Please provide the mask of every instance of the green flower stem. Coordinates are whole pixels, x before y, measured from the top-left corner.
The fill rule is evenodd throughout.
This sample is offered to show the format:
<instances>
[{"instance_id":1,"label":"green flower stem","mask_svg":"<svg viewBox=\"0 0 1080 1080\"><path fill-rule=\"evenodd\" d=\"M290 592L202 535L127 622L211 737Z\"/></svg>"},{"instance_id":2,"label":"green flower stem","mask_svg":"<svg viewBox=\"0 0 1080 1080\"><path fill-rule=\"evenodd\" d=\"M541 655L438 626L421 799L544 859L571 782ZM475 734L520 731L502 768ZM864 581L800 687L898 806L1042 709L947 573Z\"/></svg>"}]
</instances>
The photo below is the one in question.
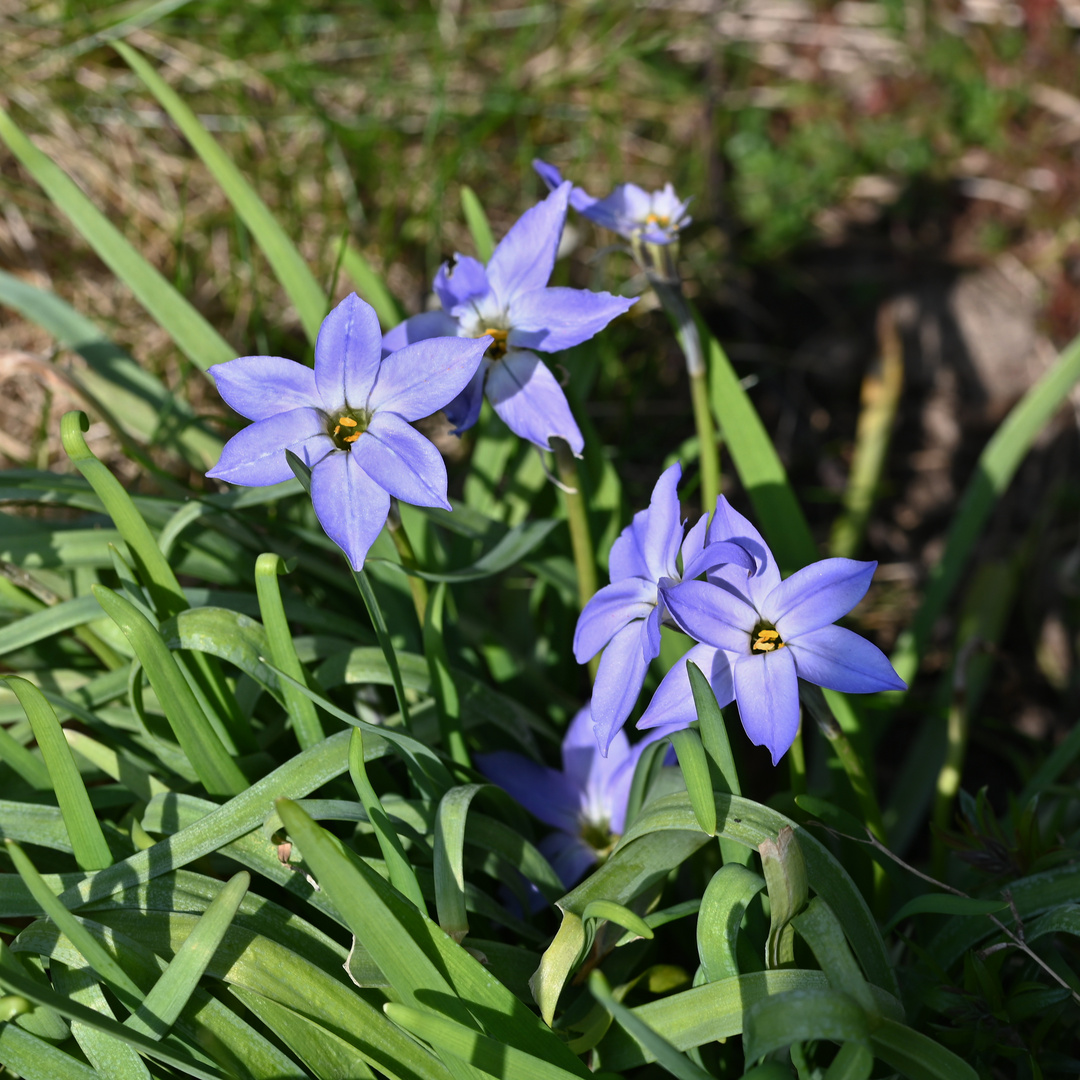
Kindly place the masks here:
<instances>
[{"instance_id":1,"label":"green flower stem","mask_svg":"<svg viewBox=\"0 0 1080 1080\"><path fill-rule=\"evenodd\" d=\"M420 566L401 519L396 500L392 500L387 522L387 526L403 565L407 571L416 571ZM426 582L414 573L409 573L408 577L409 585L420 626L424 626L428 603L428 590Z\"/></svg>"},{"instance_id":2,"label":"green flower stem","mask_svg":"<svg viewBox=\"0 0 1080 1080\"><path fill-rule=\"evenodd\" d=\"M802 722L794 741L787 754L791 792L793 796L803 795L807 792L805 753L802 735Z\"/></svg>"},{"instance_id":3,"label":"green flower stem","mask_svg":"<svg viewBox=\"0 0 1080 1080\"><path fill-rule=\"evenodd\" d=\"M409 710L402 677L396 654L382 610L366 572L353 570L352 575L366 607L379 643L389 668L404 728L408 733L411 729Z\"/></svg>"},{"instance_id":4,"label":"green flower stem","mask_svg":"<svg viewBox=\"0 0 1080 1080\"><path fill-rule=\"evenodd\" d=\"M657 296L669 317L686 360L690 383L692 403L699 447L699 460L703 513L712 514L720 491L720 465L717 433L710 406L707 372L700 336L691 310L685 299L679 281L671 276L663 277L656 273L649 273L649 279Z\"/></svg>"},{"instance_id":5,"label":"green flower stem","mask_svg":"<svg viewBox=\"0 0 1080 1080\"><path fill-rule=\"evenodd\" d=\"M597 574L595 554L592 543L586 502L575 458L565 440L553 436L551 441L554 448L556 466L569 525L574 560L577 573L580 607L584 607L597 590Z\"/></svg>"}]
</instances>

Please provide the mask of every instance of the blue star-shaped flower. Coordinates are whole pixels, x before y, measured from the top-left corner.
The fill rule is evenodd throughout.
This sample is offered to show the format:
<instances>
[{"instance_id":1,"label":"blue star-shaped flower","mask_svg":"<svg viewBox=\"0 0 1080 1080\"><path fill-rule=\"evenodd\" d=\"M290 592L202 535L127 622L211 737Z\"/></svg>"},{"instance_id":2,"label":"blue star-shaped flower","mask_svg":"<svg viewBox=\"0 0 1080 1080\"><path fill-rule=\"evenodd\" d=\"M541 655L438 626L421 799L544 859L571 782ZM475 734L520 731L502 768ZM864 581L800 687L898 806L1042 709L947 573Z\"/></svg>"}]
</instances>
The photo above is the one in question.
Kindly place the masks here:
<instances>
[{"instance_id":1,"label":"blue star-shaped flower","mask_svg":"<svg viewBox=\"0 0 1080 1080\"><path fill-rule=\"evenodd\" d=\"M682 470L677 462L663 473L654 488L648 510L638 512L613 545L609 559L611 583L598 591L587 603L578 620L573 645L576 659L583 664L604 648L597 674L591 708L597 742L604 754L636 704L650 661L660 654L660 624L666 621L665 590L728 562L743 568L744 573L754 566L752 556L737 543L715 541L706 535L707 518L703 516L685 536L676 489ZM666 675L640 725L687 726L695 717L685 660L694 660L709 678L722 705L733 700L727 658L708 645L698 645Z\"/></svg>"},{"instance_id":2,"label":"blue star-shaped flower","mask_svg":"<svg viewBox=\"0 0 1080 1080\"><path fill-rule=\"evenodd\" d=\"M453 265L443 264L433 284L443 310L415 315L384 335L383 350L392 352L408 344L439 335L455 334L467 338L491 337L492 342L471 383L443 410L459 432L471 427L478 419L484 391L496 412L513 432L547 450L551 436L563 437L576 455L583 449L583 439L558 381L533 350L550 353L566 349L589 339L633 305L635 300L573 288L548 287L565 221L571 184L566 183L519 218L495 249L486 267L474 258L456 255Z\"/></svg>"},{"instance_id":3,"label":"blue star-shaped flower","mask_svg":"<svg viewBox=\"0 0 1080 1080\"><path fill-rule=\"evenodd\" d=\"M436 447L408 423L434 413L461 392L473 376L491 338L469 341L451 337L428 340L382 357L380 325L373 309L353 293L325 318L317 338L314 369L282 357L246 356L210 368L221 396L237 412L255 422L227 441L218 464L206 475L242 485L267 486L293 477L284 451L291 450L312 469L311 494L316 515L325 532L344 552L358 571L387 518L391 496L416 505L450 507L446 498L447 478L444 462Z\"/></svg>"},{"instance_id":4,"label":"blue star-shaped flower","mask_svg":"<svg viewBox=\"0 0 1080 1080\"><path fill-rule=\"evenodd\" d=\"M661 190L650 193L632 183L618 185L611 194L601 200L593 197L575 185L570 195L570 204L577 212L630 241L666 245L677 241L680 230L691 224L691 219L686 212L689 203L678 199L670 182ZM560 171L554 166L537 159L533 161L533 167L550 189L557 189L563 182Z\"/></svg>"},{"instance_id":5,"label":"blue star-shaped flower","mask_svg":"<svg viewBox=\"0 0 1080 1080\"><path fill-rule=\"evenodd\" d=\"M563 771L555 770L509 750L475 755L476 766L489 780L502 787L532 815L557 830L542 840L537 847L546 856L566 888L572 887L593 864L607 856L624 829L627 804L635 768L645 746L666 736L671 729L657 729L632 748L623 732L616 734L605 757L600 754L591 727L589 707L579 710L568 728L562 746Z\"/></svg>"},{"instance_id":6,"label":"blue star-shaped flower","mask_svg":"<svg viewBox=\"0 0 1080 1080\"><path fill-rule=\"evenodd\" d=\"M865 595L877 564L836 557L818 561L781 580L776 562L758 531L721 496L709 535L735 543L750 553L756 564L751 572L732 564L710 570L705 581L687 580L661 591L674 622L694 639L723 651L731 664L735 697L744 728L754 744L768 747L775 765L795 740L799 723L798 679L843 692L864 693L907 688L881 650L853 632L831 624L854 608Z\"/></svg>"}]
</instances>

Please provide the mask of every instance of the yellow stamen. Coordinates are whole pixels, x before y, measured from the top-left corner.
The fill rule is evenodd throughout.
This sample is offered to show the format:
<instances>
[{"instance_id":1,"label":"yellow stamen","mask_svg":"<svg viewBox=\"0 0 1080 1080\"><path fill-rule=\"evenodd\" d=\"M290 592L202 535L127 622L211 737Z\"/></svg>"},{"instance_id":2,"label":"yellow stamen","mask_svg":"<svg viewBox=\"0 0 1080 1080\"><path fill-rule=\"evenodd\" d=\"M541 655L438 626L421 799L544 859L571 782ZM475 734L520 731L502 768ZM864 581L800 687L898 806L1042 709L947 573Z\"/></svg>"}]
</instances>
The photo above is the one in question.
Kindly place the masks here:
<instances>
[{"instance_id":1,"label":"yellow stamen","mask_svg":"<svg viewBox=\"0 0 1080 1080\"><path fill-rule=\"evenodd\" d=\"M668 216L658 215L654 213L649 213L646 218L646 224L655 224L664 227L668 226L670 220Z\"/></svg>"},{"instance_id":2,"label":"yellow stamen","mask_svg":"<svg viewBox=\"0 0 1080 1080\"><path fill-rule=\"evenodd\" d=\"M346 443L352 443L356 441L360 438L361 433L357 432L350 435L344 437L343 440Z\"/></svg>"},{"instance_id":3,"label":"yellow stamen","mask_svg":"<svg viewBox=\"0 0 1080 1080\"><path fill-rule=\"evenodd\" d=\"M507 343L509 331L503 328L495 328L485 327L478 336L490 335L494 339L487 351L487 355L492 359L498 359L505 355L507 351Z\"/></svg>"},{"instance_id":4,"label":"yellow stamen","mask_svg":"<svg viewBox=\"0 0 1080 1080\"><path fill-rule=\"evenodd\" d=\"M340 416L338 419L338 424L350 427L357 427L357 421L351 417L345 416Z\"/></svg>"},{"instance_id":5,"label":"yellow stamen","mask_svg":"<svg viewBox=\"0 0 1080 1080\"><path fill-rule=\"evenodd\" d=\"M779 632L774 629L762 629L752 636L751 652L769 653L786 645L780 638Z\"/></svg>"}]
</instances>

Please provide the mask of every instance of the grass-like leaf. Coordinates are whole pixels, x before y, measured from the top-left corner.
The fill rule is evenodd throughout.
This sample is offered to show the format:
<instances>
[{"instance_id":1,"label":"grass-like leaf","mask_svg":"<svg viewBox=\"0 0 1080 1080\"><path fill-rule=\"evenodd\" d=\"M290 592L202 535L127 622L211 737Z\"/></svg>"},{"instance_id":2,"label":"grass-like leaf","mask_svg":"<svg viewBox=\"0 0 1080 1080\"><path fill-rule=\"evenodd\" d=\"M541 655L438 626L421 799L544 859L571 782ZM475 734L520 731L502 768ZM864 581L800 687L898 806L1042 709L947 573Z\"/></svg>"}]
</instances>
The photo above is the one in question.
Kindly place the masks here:
<instances>
[{"instance_id":1,"label":"grass-like leaf","mask_svg":"<svg viewBox=\"0 0 1080 1080\"><path fill-rule=\"evenodd\" d=\"M203 317L151 264L147 262L66 174L31 142L6 112L0 109L0 137L98 255L133 293L160 326L168 332L177 345L194 364L204 370L213 364L234 359L237 353Z\"/></svg>"},{"instance_id":2,"label":"grass-like leaf","mask_svg":"<svg viewBox=\"0 0 1080 1080\"><path fill-rule=\"evenodd\" d=\"M314 343L327 309L327 298L305 261L280 225L240 171L183 100L138 52L126 43L118 41L112 45L156 98L206 165L266 256L275 274L294 305L310 342Z\"/></svg>"},{"instance_id":3,"label":"grass-like leaf","mask_svg":"<svg viewBox=\"0 0 1080 1080\"><path fill-rule=\"evenodd\" d=\"M754 1004L747 1010L744 1029L744 1053L748 1061L756 1061L770 1052L810 1039L823 1039L840 1043L853 1041L865 1044L869 1041L870 1027L866 1014L856 1001L846 994L830 989L807 991L797 990L771 996Z\"/></svg>"},{"instance_id":4,"label":"grass-like leaf","mask_svg":"<svg viewBox=\"0 0 1080 1080\"><path fill-rule=\"evenodd\" d=\"M485 210L475 192L468 185L463 185L460 192L462 208L479 260L486 264L490 259L495 247L493 235Z\"/></svg>"},{"instance_id":5,"label":"grass-like leaf","mask_svg":"<svg viewBox=\"0 0 1080 1080\"><path fill-rule=\"evenodd\" d=\"M84 870L97 870L111 865L113 860L62 728L50 704L33 684L18 676L5 676L2 682L14 692L25 711L47 768L77 864Z\"/></svg>"},{"instance_id":6,"label":"grass-like leaf","mask_svg":"<svg viewBox=\"0 0 1080 1080\"><path fill-rule=\"evenodd\" d=\"M744 913L752 900L765 886L765 879L739 863L726 863L713 876L703 894L697 922L697 942L700 961L705 978L711 983L739 975L739 966L736 956L736 945Z\"/></svg>"}]
</instances>

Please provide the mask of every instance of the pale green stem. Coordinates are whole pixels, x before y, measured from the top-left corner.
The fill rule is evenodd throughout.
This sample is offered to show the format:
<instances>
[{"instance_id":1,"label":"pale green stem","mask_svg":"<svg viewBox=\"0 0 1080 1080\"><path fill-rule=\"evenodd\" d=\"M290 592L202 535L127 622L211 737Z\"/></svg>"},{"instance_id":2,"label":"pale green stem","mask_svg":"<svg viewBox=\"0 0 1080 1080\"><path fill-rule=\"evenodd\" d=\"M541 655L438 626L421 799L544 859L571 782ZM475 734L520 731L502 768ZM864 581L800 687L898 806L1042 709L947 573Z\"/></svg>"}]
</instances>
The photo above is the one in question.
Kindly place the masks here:
<instances>
[{"instance_id":1,"label":"pale green stem","mask_svg":"<svg viewBox=\"0 0 1080 1080\"><path fill-rule=\"evenodd\" d=\"M419 566L416 556L401 519L396 500L392 500L387 522L387 526L403 565L407 571L413 571L408 574L409 585L420 626L424 627L428 601L428 590L426 582L415 573Z\"/></svg>"}]
</instances>

